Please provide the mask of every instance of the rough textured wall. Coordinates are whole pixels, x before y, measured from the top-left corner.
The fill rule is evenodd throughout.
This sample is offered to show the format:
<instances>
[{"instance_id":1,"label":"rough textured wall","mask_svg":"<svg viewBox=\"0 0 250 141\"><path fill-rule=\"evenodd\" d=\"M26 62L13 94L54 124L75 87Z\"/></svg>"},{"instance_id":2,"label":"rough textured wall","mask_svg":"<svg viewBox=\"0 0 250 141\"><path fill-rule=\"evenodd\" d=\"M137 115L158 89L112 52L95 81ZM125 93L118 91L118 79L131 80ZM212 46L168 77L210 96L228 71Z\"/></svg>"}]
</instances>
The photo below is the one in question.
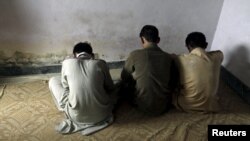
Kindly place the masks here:
<instances>
[{"instance_id":1,"label":"rough textured wall","mask_svg":"<svg viewBox=\"0 0 250 141\"><path fill-rule=\"evenodd\" d=\"M224 55L224 59L223 64L228 70L236 76L243 82L250 87L250 55L249 57L250 51L250 14L250 8L249 10L250 0L226 0L223 5L222 11L214 39L212 46L213 50L219 49L223 51Z\"/></svg>"},{"instance_id":2,"label":"rough textured wall","mask_svg":"<svg viewBox=\"0 0 250 141\"><path fill-rule=\"evenodd\" d=\"M87 41L91 42L95 52L98 53L99 58L109 61L115 61L124 60L132 50L140 48L140 41L138 37L139 32L143 25L148 24L156 25L160 31L161 41L160 46L166 51L173 53L182 53L187 51L184 46L184 41L187 34L192 31L203 31L207 36L209 43L211 43L217 24L223 2L223 0L187 0L189 1L180 0L89 0L0 0L0 64L5 66L40 65L51 65L59 63L66 55L71 53L73 45L80 41Z\"/></svg>"}]
</instances>

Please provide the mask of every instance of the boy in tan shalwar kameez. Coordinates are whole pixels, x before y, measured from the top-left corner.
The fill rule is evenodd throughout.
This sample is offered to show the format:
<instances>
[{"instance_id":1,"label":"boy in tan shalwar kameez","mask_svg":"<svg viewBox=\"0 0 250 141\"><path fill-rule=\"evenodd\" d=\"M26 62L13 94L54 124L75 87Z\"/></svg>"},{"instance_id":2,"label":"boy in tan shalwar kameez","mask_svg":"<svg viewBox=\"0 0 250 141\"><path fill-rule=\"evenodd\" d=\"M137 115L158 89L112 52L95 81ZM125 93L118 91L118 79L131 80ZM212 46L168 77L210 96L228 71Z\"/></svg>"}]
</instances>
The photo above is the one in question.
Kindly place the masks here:
<instances>
[{"instance_id":1,"label":"boy in tan shalwar kameez","mask_svg":"<svg viewBox=\"0 0 250 141\"><path fill-rule=\"evenodd\" d=\"M219 83L220 68L223 58L223 53L220 51L215 51L205 52L207 45L206 39L204 34L199 32L193 32L188 35L186 39L186 45L190 53L182 55L176 56L175 60L178 68L179 74L179 81L180 85L179 89L179 93L173 96L173 103L177 108L187 112L215 112L220 110L218 103L218 99L217 95L216 95Z\"/></svg>"}]
</instances>

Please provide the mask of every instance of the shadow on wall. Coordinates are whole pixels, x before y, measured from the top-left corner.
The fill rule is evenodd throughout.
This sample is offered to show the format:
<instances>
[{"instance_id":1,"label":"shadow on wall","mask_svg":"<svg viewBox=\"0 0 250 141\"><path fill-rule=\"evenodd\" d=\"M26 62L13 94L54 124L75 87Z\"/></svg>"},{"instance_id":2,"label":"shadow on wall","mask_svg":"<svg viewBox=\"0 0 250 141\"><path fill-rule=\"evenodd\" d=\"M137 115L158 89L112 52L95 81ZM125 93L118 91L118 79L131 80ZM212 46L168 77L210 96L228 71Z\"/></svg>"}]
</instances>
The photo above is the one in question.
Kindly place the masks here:
<instances>
[{"instance_id":1,"label":"shadow on wall","mask_svg":"<svg viewBox=\"0 0 250 141\"><path fill-rule=\"evenodd\" d=\"M241 44L239 45L234 47L235 49L229 56L228 63L224 65L227 69L239 78L244 83L249 86L250 84L249 82L250 78L250 64L249 59L250 45L245 44Z\"/></svg>"},{"instance_id":2,"label":"shadow on wall","mask_svg":"<svg viewBox=\"0 0 250 141\"><path fill-rule=\"evenodd\" d=\"M228 56L230 56L229 60L227 64L225 64L226 69L222 69L222 77L229 86L238 93L240 97L242 97L249 105L250 103L250 86L249 88L250 82L249 84L250 76L250 66L249 59L250 59L248 56L250 50L250 46L249 45L241 44L242 45L235 46L235 50ZM232 71L233 75L231 73Z\"/></svg>"}]
</instances>

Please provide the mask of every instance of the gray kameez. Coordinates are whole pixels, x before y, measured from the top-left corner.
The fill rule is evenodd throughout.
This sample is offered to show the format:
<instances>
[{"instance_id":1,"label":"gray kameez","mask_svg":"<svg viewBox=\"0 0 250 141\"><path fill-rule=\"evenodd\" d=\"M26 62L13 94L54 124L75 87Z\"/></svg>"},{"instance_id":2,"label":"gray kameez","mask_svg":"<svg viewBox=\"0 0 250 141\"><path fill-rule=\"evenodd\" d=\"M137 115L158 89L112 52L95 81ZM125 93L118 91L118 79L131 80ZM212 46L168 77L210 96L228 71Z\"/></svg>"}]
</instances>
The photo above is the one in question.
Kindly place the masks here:
<instances>
[{"instance_id":1,"label":"gray kameez","mask_svg":"<svg viewBox=\"0 0 250 141\"><path fill-rule=\"evenodd\" d=\"M62 66L61 78L51 78L49 84L50 88L59 110L63 110L66 114L68 118L59 125L56 129L61 133L72 133L81 130L83 134L88 134L94 132L103 128L109 125L113 120L112 111L114 102L111 98L111 94L114 89L114 85L112 80L107 66L105 61L101 60L95 60L85 56L86 57L67 59L63 61Z\"/></svg>"}]
</instances>

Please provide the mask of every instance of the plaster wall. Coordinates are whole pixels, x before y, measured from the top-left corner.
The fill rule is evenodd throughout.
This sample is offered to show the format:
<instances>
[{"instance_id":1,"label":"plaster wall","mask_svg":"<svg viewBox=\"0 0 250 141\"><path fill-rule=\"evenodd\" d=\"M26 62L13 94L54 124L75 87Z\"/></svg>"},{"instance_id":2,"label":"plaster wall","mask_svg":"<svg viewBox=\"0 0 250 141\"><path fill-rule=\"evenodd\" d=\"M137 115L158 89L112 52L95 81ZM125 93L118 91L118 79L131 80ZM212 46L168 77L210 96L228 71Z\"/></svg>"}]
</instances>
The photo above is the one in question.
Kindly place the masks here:
<instances>
[{"instance_id":1,"label":"plaster wall","mask_svg":"<svg viewBox=\"0 0 250 141\"><path fill-rule=\"evenodd\" d=\"M125 60L130 52L141 47L138 35L143 25L148 24L156 25L159 29L161 38L160 47L164 50L171 53L183 53L187 51L184 45L185 38L188 33L194 31L200 31L206 34L208 42L212 42L215 31L221 10L223 0L153 0L67 0L0 0L0 64L5 66L40 65L51 65L60 63L66 55L70 54L74 45L80 41L90 41L94 50L98 57L110 61L116 61Z\"/></svg>"},{"instance_id":2,"label":"plaster wall","mask_svg":"<svg viewBox=\"0 0 250 141\"><path fill-rule=\"evenodd\" d=\"M215 35L213 43L211 49L215 50L219 49L223 51L224 57L223 66L238 78L249 87L250 87L250 45L250 9L249 10L250 0L226 0L223 5L223 6L217 29Z\"/></svg>"}]
</instances>

